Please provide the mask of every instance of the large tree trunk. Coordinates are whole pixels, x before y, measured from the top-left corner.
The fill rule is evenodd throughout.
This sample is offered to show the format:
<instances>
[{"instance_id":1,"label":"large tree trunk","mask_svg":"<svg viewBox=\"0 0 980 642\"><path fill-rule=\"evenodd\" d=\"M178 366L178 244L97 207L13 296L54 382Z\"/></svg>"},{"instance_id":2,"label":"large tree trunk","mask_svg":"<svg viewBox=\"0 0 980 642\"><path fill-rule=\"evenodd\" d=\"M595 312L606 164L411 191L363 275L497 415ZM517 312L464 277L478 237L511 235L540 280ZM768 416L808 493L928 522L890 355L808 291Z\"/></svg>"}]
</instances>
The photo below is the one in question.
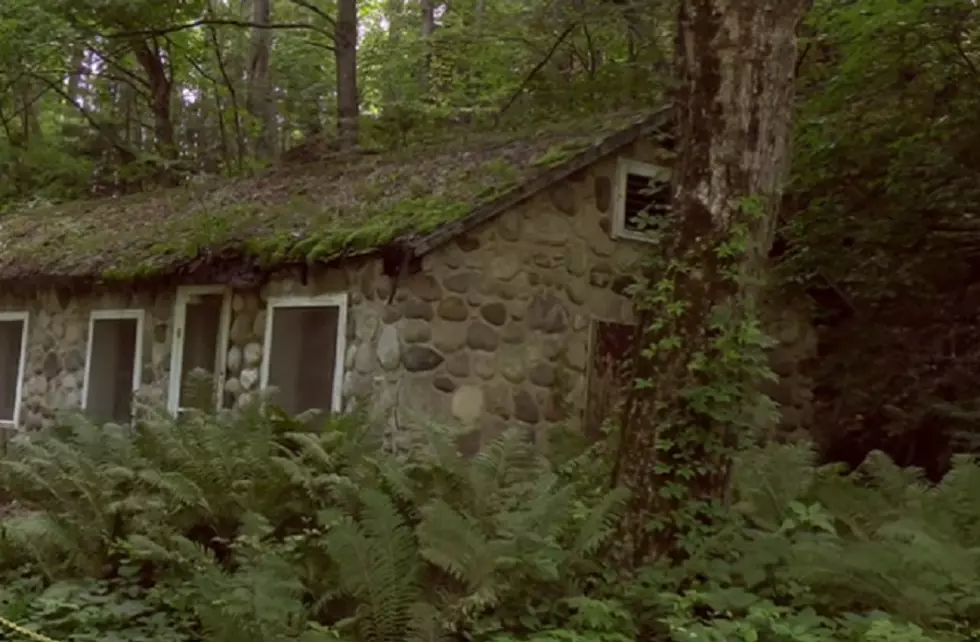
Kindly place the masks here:
<instances>
[{"instance_id":1,"label":"large tree trunk","mask_svg":"<svg viewBox=\"0 0 980 642\"><path fill-rule=\"evenodd\" d=\"M357 0L338 0L334 40L336 67L337 93L337 114L338 118L337 129L339 142L344 147L357 145L359 124L359 100L357 82Z\"/></svg>"},{"instance_id":2,"label":"large tree trunk","mask_svg":"<svg viewBox=\"0 0 980 642\"><path fill-rule=\"evenodd\" d=\"M624 525L625 562L636 566L653 555L678 552L679 538L710 515L710 507L726 496L734 440L750 426L736 406L745 401L763 368L734 365L716 341L730 339L749 322L757 289L750 285L758 275L772 242L784 174L788 164L794 92L797 26L807 10L808 0L681 0L676 43L680 82L676 105L676 130L679 151L674 170L674 204L667 258L649 290L660 295L641 307L636 348L656 347L635 356L635 376L652 384L637 387L628 394L623 407L622 436L614 480L632 490L631 508ZM745 252L732 259L721 250L735 238L743 238ZM731 312L728 323L718 323L718 312Z\"/></svg>"}]
</instances>

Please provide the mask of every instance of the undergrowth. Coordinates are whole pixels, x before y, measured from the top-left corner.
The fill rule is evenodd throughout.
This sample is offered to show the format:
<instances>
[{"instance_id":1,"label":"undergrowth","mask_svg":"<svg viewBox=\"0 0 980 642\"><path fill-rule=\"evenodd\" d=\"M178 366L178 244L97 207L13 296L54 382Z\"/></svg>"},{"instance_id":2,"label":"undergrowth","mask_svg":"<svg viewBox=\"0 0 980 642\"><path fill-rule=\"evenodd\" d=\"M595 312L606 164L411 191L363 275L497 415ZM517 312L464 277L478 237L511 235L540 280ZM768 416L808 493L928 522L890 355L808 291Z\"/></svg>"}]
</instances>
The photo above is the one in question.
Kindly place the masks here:
<instances>
[{"instance_id":1,"label":"undergrowth","mask_svg":"<svg viewBox=\"0 0 980 642\"><path fill-rule=\"evenodd\" d=\"M508 431L471 458L462 457L450 430L423 428L396 454L385 449L381 433L359 415L315 421L256 405L215 415L190 413L177 420L149 411L134 427L97 426L79 417L52 431L13 439L0 466L0 480L10 503L0 524L0 614L60 640L259 642L340 640L351 642L470 640L477 642L625 642L631 640L693 640L911 642L971 640L980 626L980 505L980 466L963 458L939 486L876 455L852 475L833 467L817 467L808 446L771 445L742 453L736 468L734 502L725 521L715 524L688 560L678 565L653 563L629 578L605 564L627 493L609 486L604 447L557 439L547 460L520 428Z\"/></svg>"}]
</instances>

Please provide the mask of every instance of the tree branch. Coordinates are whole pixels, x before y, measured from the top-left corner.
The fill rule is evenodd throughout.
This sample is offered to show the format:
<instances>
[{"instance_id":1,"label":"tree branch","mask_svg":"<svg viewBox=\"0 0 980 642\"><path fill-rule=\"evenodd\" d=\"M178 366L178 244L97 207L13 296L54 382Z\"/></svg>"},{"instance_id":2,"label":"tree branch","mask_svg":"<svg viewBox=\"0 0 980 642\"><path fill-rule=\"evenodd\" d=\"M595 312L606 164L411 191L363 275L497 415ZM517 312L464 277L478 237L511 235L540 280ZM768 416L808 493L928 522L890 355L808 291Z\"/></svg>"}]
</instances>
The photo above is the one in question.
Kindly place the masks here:
<instances>
[{"instance_id":1,"label":"tree branch","mask_svg":"<svg viewBox=\"0 0 980 642\"><path fill-rule=\"evenodd\" d=\"M81 105L76 102L74 98L61 88L59 84L41 75L28 72L28 75L37 79L49 87L48 88L58 94L78 111L81 115L99 135L117 150L123 158L125 162L132 162L137 158L136 154L113 135L100 123Z\"/></svg>"},{"instance_id":2,"label":"tree branch","mask_svg":"<svg viewBox=\"0 0 980 642\"><path fill-rule=\"evenodd\" d=\"M963 61L975 80L980 80L980 71L977 66L969 56L964 48L959 33L957 36L953 38L953 44L961 60Z\"/></svg>"},{"instance_id":3,"label":"tree branch","mask_svg":"<svg viewBox=\"0 0 980 642\"><path fill-rule=\"evenodd\" d=\"M562 44L578 25L578 20L569 24L556 40L546 54L524 79L515 91L501 108L497 115L498 119L513 105L530 82L548 63Z\"/></svg>"},{"instance_id":4,"label":"tree branch","mask_svg":"<svg viewBox=\"0 0 980 642\"><path fill-rule=\"evenodd\" d=\"M294 4L312 12L326 21L335 29L336 25L334 18L324 11L307 0L289 0Z\"/></svg>"},{"instance_id":5,"label":"tree branch","mask_svg":"<svg viewBox=\"0 0 980 642\"><path fill-rule=\"evenodd\" d=\"M334 46L330 44L318 42L308 39L303 41L302 43L315 48L323 49L329 51L334 52L336 51Z\"/></svg>"},{"instance_id":6,"label":"tree branch","mask_svg":"<svg viewBox=\"0 0 980 642\"><path fill-rule=\"evenodd\" d=\"M93 52L100 60L108 66L116 69L129 78L131 82L139 83L145 89L149 89L149 84L146 79L130 70L124 63L113 55L102 51L98 48L89 44L85 46Z\"/></svg>"},{"instance_id":7,"label":"tree branch","mask_svg":"<svg viewBox=\"0 0 980 642\"><path fill-rule=\"evenodd\" d=\"M328 31L309 23L273 23L267 24L231 19L203 18L187 23L151 29L113 32L104 36L109 39L116 39L140 37L156 37L206 26L231 26L241 28L279 30L309 30L330 35Z\"/></svg>"}]
</instances>

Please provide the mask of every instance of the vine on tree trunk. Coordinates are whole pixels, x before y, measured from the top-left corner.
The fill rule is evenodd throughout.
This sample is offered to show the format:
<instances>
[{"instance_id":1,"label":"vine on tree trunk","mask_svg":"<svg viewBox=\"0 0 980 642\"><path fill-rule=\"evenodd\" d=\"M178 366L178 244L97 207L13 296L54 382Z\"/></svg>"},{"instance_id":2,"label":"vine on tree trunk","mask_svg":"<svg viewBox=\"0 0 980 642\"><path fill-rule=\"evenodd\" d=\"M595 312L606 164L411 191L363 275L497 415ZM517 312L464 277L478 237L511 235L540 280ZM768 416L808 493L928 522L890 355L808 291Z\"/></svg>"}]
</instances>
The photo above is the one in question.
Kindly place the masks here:
<instances>
[{"instance_id":1,"label":"vine on tree trunk","mask_svg":"<svg viewBox=\"0 0 980 642\"><path fill-rule=\"evenodd\" d=\"M677 55L681 77L675 107L679 151L674 168L672 215L654 232L660 241L649 255L645 282L633 293L639 318L633 363L635 383L622 408L620 446L613 481L632 490L631 509L623 525L624 561L630 568L657 554L683 555L725 504L733 452L771 413L771 404L761 391L761 383L773 376L766 363L767 341L756 309L765 259L771 246L783 179L788 164L797 27L807 7L807 0L681 0L678 24Z\"/></svg>"}]
</instances>

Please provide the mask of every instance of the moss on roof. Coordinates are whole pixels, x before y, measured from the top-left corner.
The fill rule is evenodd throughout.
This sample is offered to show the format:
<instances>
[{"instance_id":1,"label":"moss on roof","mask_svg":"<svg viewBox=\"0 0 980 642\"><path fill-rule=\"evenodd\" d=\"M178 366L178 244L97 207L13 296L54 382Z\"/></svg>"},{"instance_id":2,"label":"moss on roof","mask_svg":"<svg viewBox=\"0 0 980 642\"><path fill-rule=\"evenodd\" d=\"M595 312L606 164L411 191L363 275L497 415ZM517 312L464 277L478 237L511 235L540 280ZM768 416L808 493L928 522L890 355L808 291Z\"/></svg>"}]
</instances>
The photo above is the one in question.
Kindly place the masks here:
<instances>
[{"instance_id":1,"label":"moss on roof","mask_svg":"<svg viewBox=\"0 0 980 642\"><path fill-rule=\"evenodd\" d=\"M513 189L648 116L631 111L526 131L467 134L439 144L381 153L357 153L295 167L280 168L252 177L101 200L83 201L12 213L0 218L0 280L41 277L122 280L164 274L206 256L243 255L270 267L281 262L327 260L372 249L403 237L426 233Z\"/></svg>"}]
</instances>

